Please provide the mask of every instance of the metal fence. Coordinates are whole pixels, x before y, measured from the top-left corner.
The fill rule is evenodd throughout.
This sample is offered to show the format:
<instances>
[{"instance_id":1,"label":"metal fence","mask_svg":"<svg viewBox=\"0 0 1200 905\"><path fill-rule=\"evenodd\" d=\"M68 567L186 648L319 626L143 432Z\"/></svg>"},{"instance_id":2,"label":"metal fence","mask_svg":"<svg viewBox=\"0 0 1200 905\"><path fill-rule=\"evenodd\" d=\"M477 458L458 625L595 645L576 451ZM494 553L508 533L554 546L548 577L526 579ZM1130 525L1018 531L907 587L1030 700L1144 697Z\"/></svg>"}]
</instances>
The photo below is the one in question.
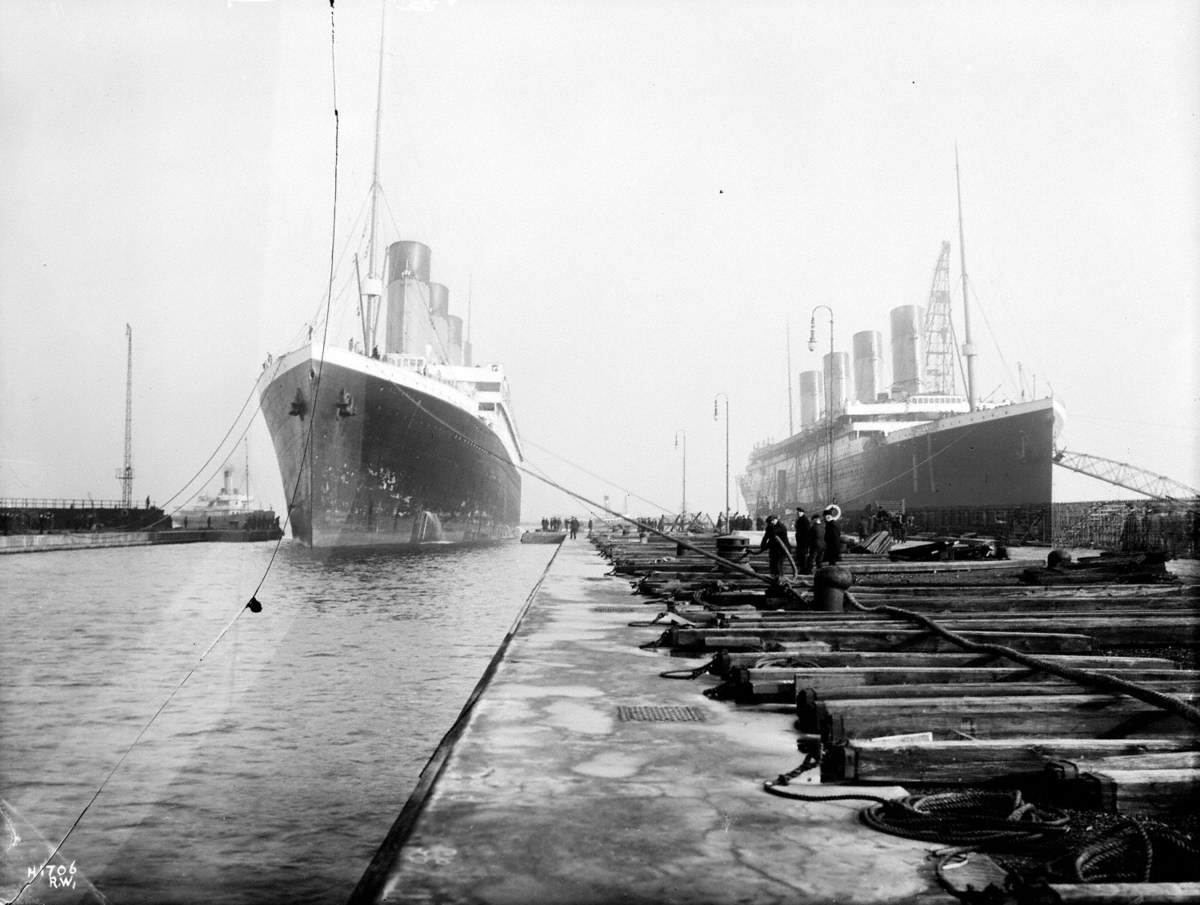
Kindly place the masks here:
<instances>
[{"instance_id":1,"label":"metal fence","mask_svg":"<svg viewBox=\"0 0 1200 905\"><path fill-rule=\"evenodd\" d=\"M1054 504L1054 542L1056 546L1128 551L1143 550L1161 551L1180 558L1196 558L1200 552L1200 500L1182 501L1114 501Z\"/></svg>"},{"instance_id":2,"label":"metal fence","mask_svg":"<svg viewBox=\"0 0 1200 905\"><path fill-rule=\"evenodd\" d=\"M954 507L907 510L909 532L929 532L941 534L975 534L992 537L1010 545L1033 544L1117 551L1162 551L1179 558L1197 558L1200 554L1200 500L1182 501L1109 501L1046 504L1006 508Z\"/></svg>"}]
</instances>

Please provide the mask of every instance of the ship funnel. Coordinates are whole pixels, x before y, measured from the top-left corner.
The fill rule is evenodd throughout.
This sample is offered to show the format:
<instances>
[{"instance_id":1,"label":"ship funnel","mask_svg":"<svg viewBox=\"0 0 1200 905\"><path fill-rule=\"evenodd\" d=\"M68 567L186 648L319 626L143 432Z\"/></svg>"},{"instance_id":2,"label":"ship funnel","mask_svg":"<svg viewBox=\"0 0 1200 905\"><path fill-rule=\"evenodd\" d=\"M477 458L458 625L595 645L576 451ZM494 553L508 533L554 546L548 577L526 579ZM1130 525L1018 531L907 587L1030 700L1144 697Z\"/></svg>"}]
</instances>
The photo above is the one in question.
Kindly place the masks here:
<instances>
[{"instance_id":1,"label":"ship funnel","mask_svg":"<svg viewBox=\"0 0 1200 905\"><path fill-rule=\"evenodd\" d=\"M877 401L882 375L882 353L883 347L882 336L879 331L861 331L853 335L853 357L854 361L853 374L856 400L861 403L873 403Z\"/></svg>"},{"instance_id":2,"label":"ship funnel","mask_svg":"<svg viewBox=\"0 0 1200 905\"><path fill-rule=\"evenodd\" d=\"M390 244L387 250L387 268L389 283L404 277L426 283L430 282L431 266L431 248L423 243L410 240L403 240Z\"/></svg>"},{"instance_id":3,"label":"ship funnel","mask_svg":"<svg viewBox=\"0 0 1200 905\"><path fill-rule=\"evenodd\" d=\"M449 328L449 289L442 284L430 282L429 286L430 296L430 315L438 341L437 347L448 363L451 359Z\"/></svg>"},{"instance_id":4,"label":"ship funnel","mask_svg":"<svg viewBox=\"0 0 1200 905\"><path fill-rule=\"evenodd\" d=\"M388 246L387 255L386 317L383 352L422 355L426 346L440 347L437 332L430 317L433 291L429 282L430 274L431 250L427 245L413 241L399 241Z\"/></svg>"},{"instance_id":5,"label":"ship funnel","mask_svg":"<svg viewBox=\"0 0 1200 905\"><path fill-rule=\"evenodd\" d=\"M825 353L823 357L823 370L826 383L827 393L834 414L844 413L851 396L850 369L850 359L848 353L843 352Z\"/></svg>"},{"instance_id":6,"label":"ship funnel","mask_svg":"<svg viewBox=\"0 0 1200 905\"><path fill-rule=\"evenodd\" d=\"M447 319L449 328L449 342L448 346L449 358L449 364L459 366L463 365L463 319L455 315L449 315Z\"/></svg>"},{"instance_id":7,"label":"ship funnel","mask_svg":"<svg viewBox=\"0 0 1200 905\"><path fill-rule=\"evenodd\" d=\"M893 371L892 394L900 398L921 393L921 335L923 319L921 307L913 305L895 307L890 312Z\"/></svg>"},{"instance_id":8,"label":"ship funnel","mask_svg":"<svg viewBox=\"0 0 1200 905\"><path fill-rule=\"evenodd\" d=\"M817 424L820 420L823 413L823 402L824 396L822 375L820 371L815 370L801 371L799 376L800 398L800 416L802 429Z\"/></svg>"},{"instance_id":9,"label":"ship funnel","mask_svg":"<svg viewBox=\"0 0 1200 905\"><path fill-rule=\"evenodd\" d=\"M434 282L429 283L430 293L430 310L432 315L437 316L445 317L449 315L449 290L445 285Z\"/></svg>"}]
</instances>

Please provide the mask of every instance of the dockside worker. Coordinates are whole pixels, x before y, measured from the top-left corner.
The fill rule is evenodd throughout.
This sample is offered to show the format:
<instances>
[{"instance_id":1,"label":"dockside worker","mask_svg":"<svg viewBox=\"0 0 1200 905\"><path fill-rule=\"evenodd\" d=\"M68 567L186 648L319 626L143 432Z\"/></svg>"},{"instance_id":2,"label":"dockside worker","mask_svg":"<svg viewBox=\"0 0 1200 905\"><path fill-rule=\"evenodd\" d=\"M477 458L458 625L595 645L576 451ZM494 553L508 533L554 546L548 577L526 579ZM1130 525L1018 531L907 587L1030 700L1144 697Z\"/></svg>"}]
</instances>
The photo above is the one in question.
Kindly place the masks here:
<instances>
[{"instance_id":1,"label":"dockside worker","mask_svg":"<svg viewBox=\"0 0 1200 905\"><path fill-rule=\"evenodd\" d=\"M811 521L807 516L803 507L799 506L796 509L796 518L794 524L795 548L795 557L798 568L806 574L812 571Z\"/></svg>"},{"instance_id":2,"label":"dockside worker","mask_svg":"<svg viewBox=\"0 0 1200 905\"><path fill-rule=\"evenodd\" d=\"M841 548L841 532L840 527L837 523L838 511L833 507L829 507L823 512L825 543L825 562L832 566L840 561Z\"/></svg>"},{"instance_id":3,"label":"dockside worker","mask_svg":"<svg viewBox=\"0 0 1200 905\"><path fill-rule=\"evenodd\" d=\"M769 552L769 569L773 580L778 582L783 574L783 565L785 561L790 561L791 546L788 540L787 531L783 523L775 515L768 515L764 527L764 531L758 552Z\"/></svg>"},{"instance_id":4,"label":"dockside worker","mask_svg":"<svg viewBox=\"0 0 1200 905\"><path fill-rule=\"evenodd\" d=\"M808 565L805 572L810 572L824 564L825 546L825 531L823 519L815 517L810 522L809 545L809 557L806 561Z\"/></svg>"}]
</instances>

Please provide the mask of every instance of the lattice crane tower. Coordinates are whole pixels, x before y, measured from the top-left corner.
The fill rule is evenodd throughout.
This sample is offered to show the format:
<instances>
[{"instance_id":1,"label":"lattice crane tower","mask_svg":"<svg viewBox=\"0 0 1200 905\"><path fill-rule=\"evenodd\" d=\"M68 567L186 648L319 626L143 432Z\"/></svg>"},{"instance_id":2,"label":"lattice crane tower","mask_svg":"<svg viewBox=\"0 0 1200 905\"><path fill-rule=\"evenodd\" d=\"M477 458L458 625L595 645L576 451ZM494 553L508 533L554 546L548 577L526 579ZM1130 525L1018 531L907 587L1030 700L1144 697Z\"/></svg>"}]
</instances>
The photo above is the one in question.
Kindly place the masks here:
<instances>
[{"instance_id":1,"label":"lattice crane tower","mask_svg":"<svg viewBox=\"0 0 1200 905\"><path fill-rule=\"evenodd\" d=\"M957 391L955 374L956 346L951 317L950 272L950 242L943 241L934 273L922 331L925 354L923 391L935 394L955 395Z\"/></svg>"},{"instance_id":2,"label":"lattice crane tower","mask_svg":"<svg viewBox=\"0 0 1200 905\"><path fill-rule=\"evenodd\" d=\"M132 331L130 326L127 322L126 326L127 348L127 369L125 415L124 444L124 462L123 467L116 470L116 476L122 487L121 503L123 508L127 509L132 508L132 487L133 481L132 452Z\"/></svg>"}]
</instances>

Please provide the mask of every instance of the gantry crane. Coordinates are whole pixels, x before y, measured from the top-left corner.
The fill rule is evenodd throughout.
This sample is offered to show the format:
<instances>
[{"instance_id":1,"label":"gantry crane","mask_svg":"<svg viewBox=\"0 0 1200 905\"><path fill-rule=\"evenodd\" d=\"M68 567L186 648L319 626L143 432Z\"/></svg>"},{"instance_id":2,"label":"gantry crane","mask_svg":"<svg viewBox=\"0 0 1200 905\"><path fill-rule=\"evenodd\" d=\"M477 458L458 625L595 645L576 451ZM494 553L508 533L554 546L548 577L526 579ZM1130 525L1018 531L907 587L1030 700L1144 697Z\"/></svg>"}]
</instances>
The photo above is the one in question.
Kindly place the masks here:
<instances>
[{"instance_id":1,"label":"gantry crane","mask_svg":"<svg viewBox=\"0 0 1200 905\"><path fill-rule=\"evenodd\" d=\"M950 243L943 240L935 269L923 323L922 338L924 349L924 392L949 395L955 395L957 384L955 376L957 345L954 334L951 317L950 272Z\"/></svg>"},{"instance_id":2,"label":"gantry crane","mask_svg":"<svg viewBox=\"0 0 1200 905\"><path fill-rule=\"evenodd\" d=\"M1200 491L1168 477L1150 472L1133 465L1097 456L1056 449L1053 460L1057 465L1160 500L1195 500L1200 497Z\"/></svg>"}]
</instances>

